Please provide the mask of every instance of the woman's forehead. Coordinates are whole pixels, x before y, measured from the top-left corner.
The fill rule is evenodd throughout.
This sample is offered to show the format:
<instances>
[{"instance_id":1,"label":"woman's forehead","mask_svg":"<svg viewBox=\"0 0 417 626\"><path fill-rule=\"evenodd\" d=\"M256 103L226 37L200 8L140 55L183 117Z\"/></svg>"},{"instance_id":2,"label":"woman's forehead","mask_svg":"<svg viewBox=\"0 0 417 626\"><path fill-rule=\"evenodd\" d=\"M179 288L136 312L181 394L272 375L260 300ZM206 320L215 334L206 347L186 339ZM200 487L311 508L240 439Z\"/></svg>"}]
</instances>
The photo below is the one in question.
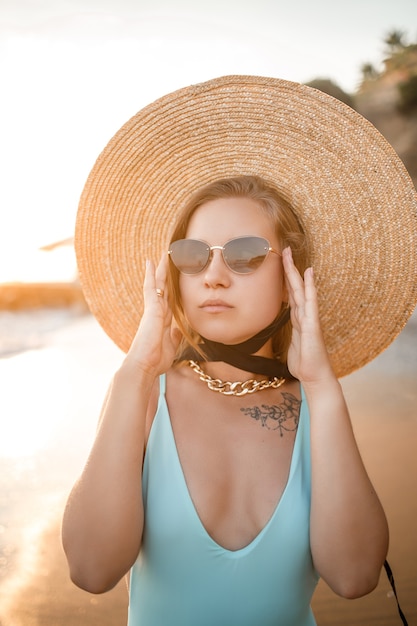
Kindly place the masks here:
<instances>
[{"instance_id":1,"label":"woman's forehead","mask_svg":"<svg viewBox=\"0 0 417 626\"><path fill-rule=\"evenodd\" d=\"M201 238L207 241L211 238L219 238L225 240L235 237L247 235L257 235L265 237L269 240L274 237L274 226L271 219L257 202L249 198L242 197L222 198L210 201L200 206L192 215L187 228L187 237Z\"/></svg>"}]
</instances>

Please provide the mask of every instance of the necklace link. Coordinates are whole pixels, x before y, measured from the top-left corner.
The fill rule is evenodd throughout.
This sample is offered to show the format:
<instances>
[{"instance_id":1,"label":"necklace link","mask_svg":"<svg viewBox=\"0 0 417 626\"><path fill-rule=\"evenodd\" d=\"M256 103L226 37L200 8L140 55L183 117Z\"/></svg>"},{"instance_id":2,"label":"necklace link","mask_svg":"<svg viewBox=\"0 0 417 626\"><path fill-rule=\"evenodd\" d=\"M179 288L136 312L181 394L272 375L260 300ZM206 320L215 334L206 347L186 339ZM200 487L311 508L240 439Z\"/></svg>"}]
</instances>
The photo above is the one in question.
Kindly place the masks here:
<instances>
[{"instance_id":1,"label":"necklace link","mask_svg":"<svg viewBox=\"0 0 417 626\"><path fill-rule=\"evenodd\" d=\"M251 394L264 389L270 388L277 389L285 383L285 378L279 378L275 377L270 379L266 379L259 381L252 378L242 382L238 381L234 382L227 381L223 381L219 379L214 379L203 371L196 361L190 360L188 364L199 376L200 380L206 383L209 389L213 391L216 391L224 395L233 396L243 396L247 394Z\"/></svg>"}]
</instances>

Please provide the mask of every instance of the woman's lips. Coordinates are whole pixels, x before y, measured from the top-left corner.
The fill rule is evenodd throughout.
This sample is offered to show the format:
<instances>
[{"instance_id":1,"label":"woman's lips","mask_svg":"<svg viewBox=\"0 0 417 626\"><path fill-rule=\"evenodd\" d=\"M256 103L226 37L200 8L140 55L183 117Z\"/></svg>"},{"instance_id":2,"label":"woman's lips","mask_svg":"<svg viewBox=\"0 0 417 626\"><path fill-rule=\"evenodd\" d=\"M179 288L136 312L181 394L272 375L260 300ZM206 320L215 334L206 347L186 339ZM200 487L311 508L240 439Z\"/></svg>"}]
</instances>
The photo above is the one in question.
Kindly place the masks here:
<instances>
[{"instance_id":1,"label":"woman's lips","mask_svg":"<svg viewBox=\"0 0 417 626\"><path fill-rule=\"evenodd\" d=\"M214 300L207 300L203 302L200 306L200 308L208 312L212 313L223 312L232 308L233 306L222 300L216 299Z\"/></svg>"}]
</instances>

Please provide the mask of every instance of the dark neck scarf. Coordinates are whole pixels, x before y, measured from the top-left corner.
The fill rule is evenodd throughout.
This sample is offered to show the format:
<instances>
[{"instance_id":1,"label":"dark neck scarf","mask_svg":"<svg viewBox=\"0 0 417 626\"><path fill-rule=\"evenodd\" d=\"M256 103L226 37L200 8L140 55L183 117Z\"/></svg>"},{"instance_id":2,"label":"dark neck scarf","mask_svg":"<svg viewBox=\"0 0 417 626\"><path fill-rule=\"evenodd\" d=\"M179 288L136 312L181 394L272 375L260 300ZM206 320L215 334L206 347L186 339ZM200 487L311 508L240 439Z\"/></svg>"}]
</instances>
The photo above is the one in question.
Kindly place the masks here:
<instances>
[{"instance_id":1,"label":"dark neck scarf","mask_svg":"<svg viewBox=\"0 0 417 626\"><path fill-rule=\"evenodd\" d=\"M276 377L293 378L288 369L287 365L277 360L254 355L275 333L280 328L289 320L290 314L289 309L285 309L270 325L262 330L253 337L239 344L233 345L228 345L212 341L202 337L203 341L199 346L207 361L222 361L234 366L245 371L266 375L269 377ZM200 355L194 348L189 347L184 351L178 360L202 360Z\"/></svg>"}]
</instances>

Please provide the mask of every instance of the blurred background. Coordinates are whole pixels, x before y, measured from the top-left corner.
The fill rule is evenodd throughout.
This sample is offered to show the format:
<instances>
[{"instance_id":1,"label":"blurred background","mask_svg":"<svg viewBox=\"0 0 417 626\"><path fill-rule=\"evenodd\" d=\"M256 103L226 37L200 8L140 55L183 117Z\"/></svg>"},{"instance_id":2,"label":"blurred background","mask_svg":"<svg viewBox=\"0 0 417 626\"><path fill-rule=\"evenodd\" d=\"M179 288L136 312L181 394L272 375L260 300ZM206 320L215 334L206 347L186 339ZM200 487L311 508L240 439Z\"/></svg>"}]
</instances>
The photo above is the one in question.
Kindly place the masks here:
<instances>
[{"instance_id":1,"label":"blurred background","mask_svg":"<svg viewBox=\"0 0 417 626\"><path fill-rule=\"evenodd\" d=\"M417 3L413 0L352 0L343 3L332 0L255 0L64 0L1 0L0 5L0 302L0 626L75 625L123 626L126 622L127 592L123 582L105 596L92 596L76 589L69 581L59 539L60 520L68 492L86 460L106 387L122 356L88 312L78 281L73 246L73 233L79 195L95 159L119 127L147 103L179 87L227 74L260 74L309 84L343 100L371 121L395 148L416 184L417 174ZM386 510L391 529L390 561L396 577L399 596L410 625L417 625L417 498L416 494L417 390L417 321L414 313L403 332L379 358L343 381L361 453ZM390 626L400 623L391 589L383 575L379 586L370 596L356 601L342 601L320 583L313 605L319 626L343 624Z\"/></svg>"}]
</instances>

